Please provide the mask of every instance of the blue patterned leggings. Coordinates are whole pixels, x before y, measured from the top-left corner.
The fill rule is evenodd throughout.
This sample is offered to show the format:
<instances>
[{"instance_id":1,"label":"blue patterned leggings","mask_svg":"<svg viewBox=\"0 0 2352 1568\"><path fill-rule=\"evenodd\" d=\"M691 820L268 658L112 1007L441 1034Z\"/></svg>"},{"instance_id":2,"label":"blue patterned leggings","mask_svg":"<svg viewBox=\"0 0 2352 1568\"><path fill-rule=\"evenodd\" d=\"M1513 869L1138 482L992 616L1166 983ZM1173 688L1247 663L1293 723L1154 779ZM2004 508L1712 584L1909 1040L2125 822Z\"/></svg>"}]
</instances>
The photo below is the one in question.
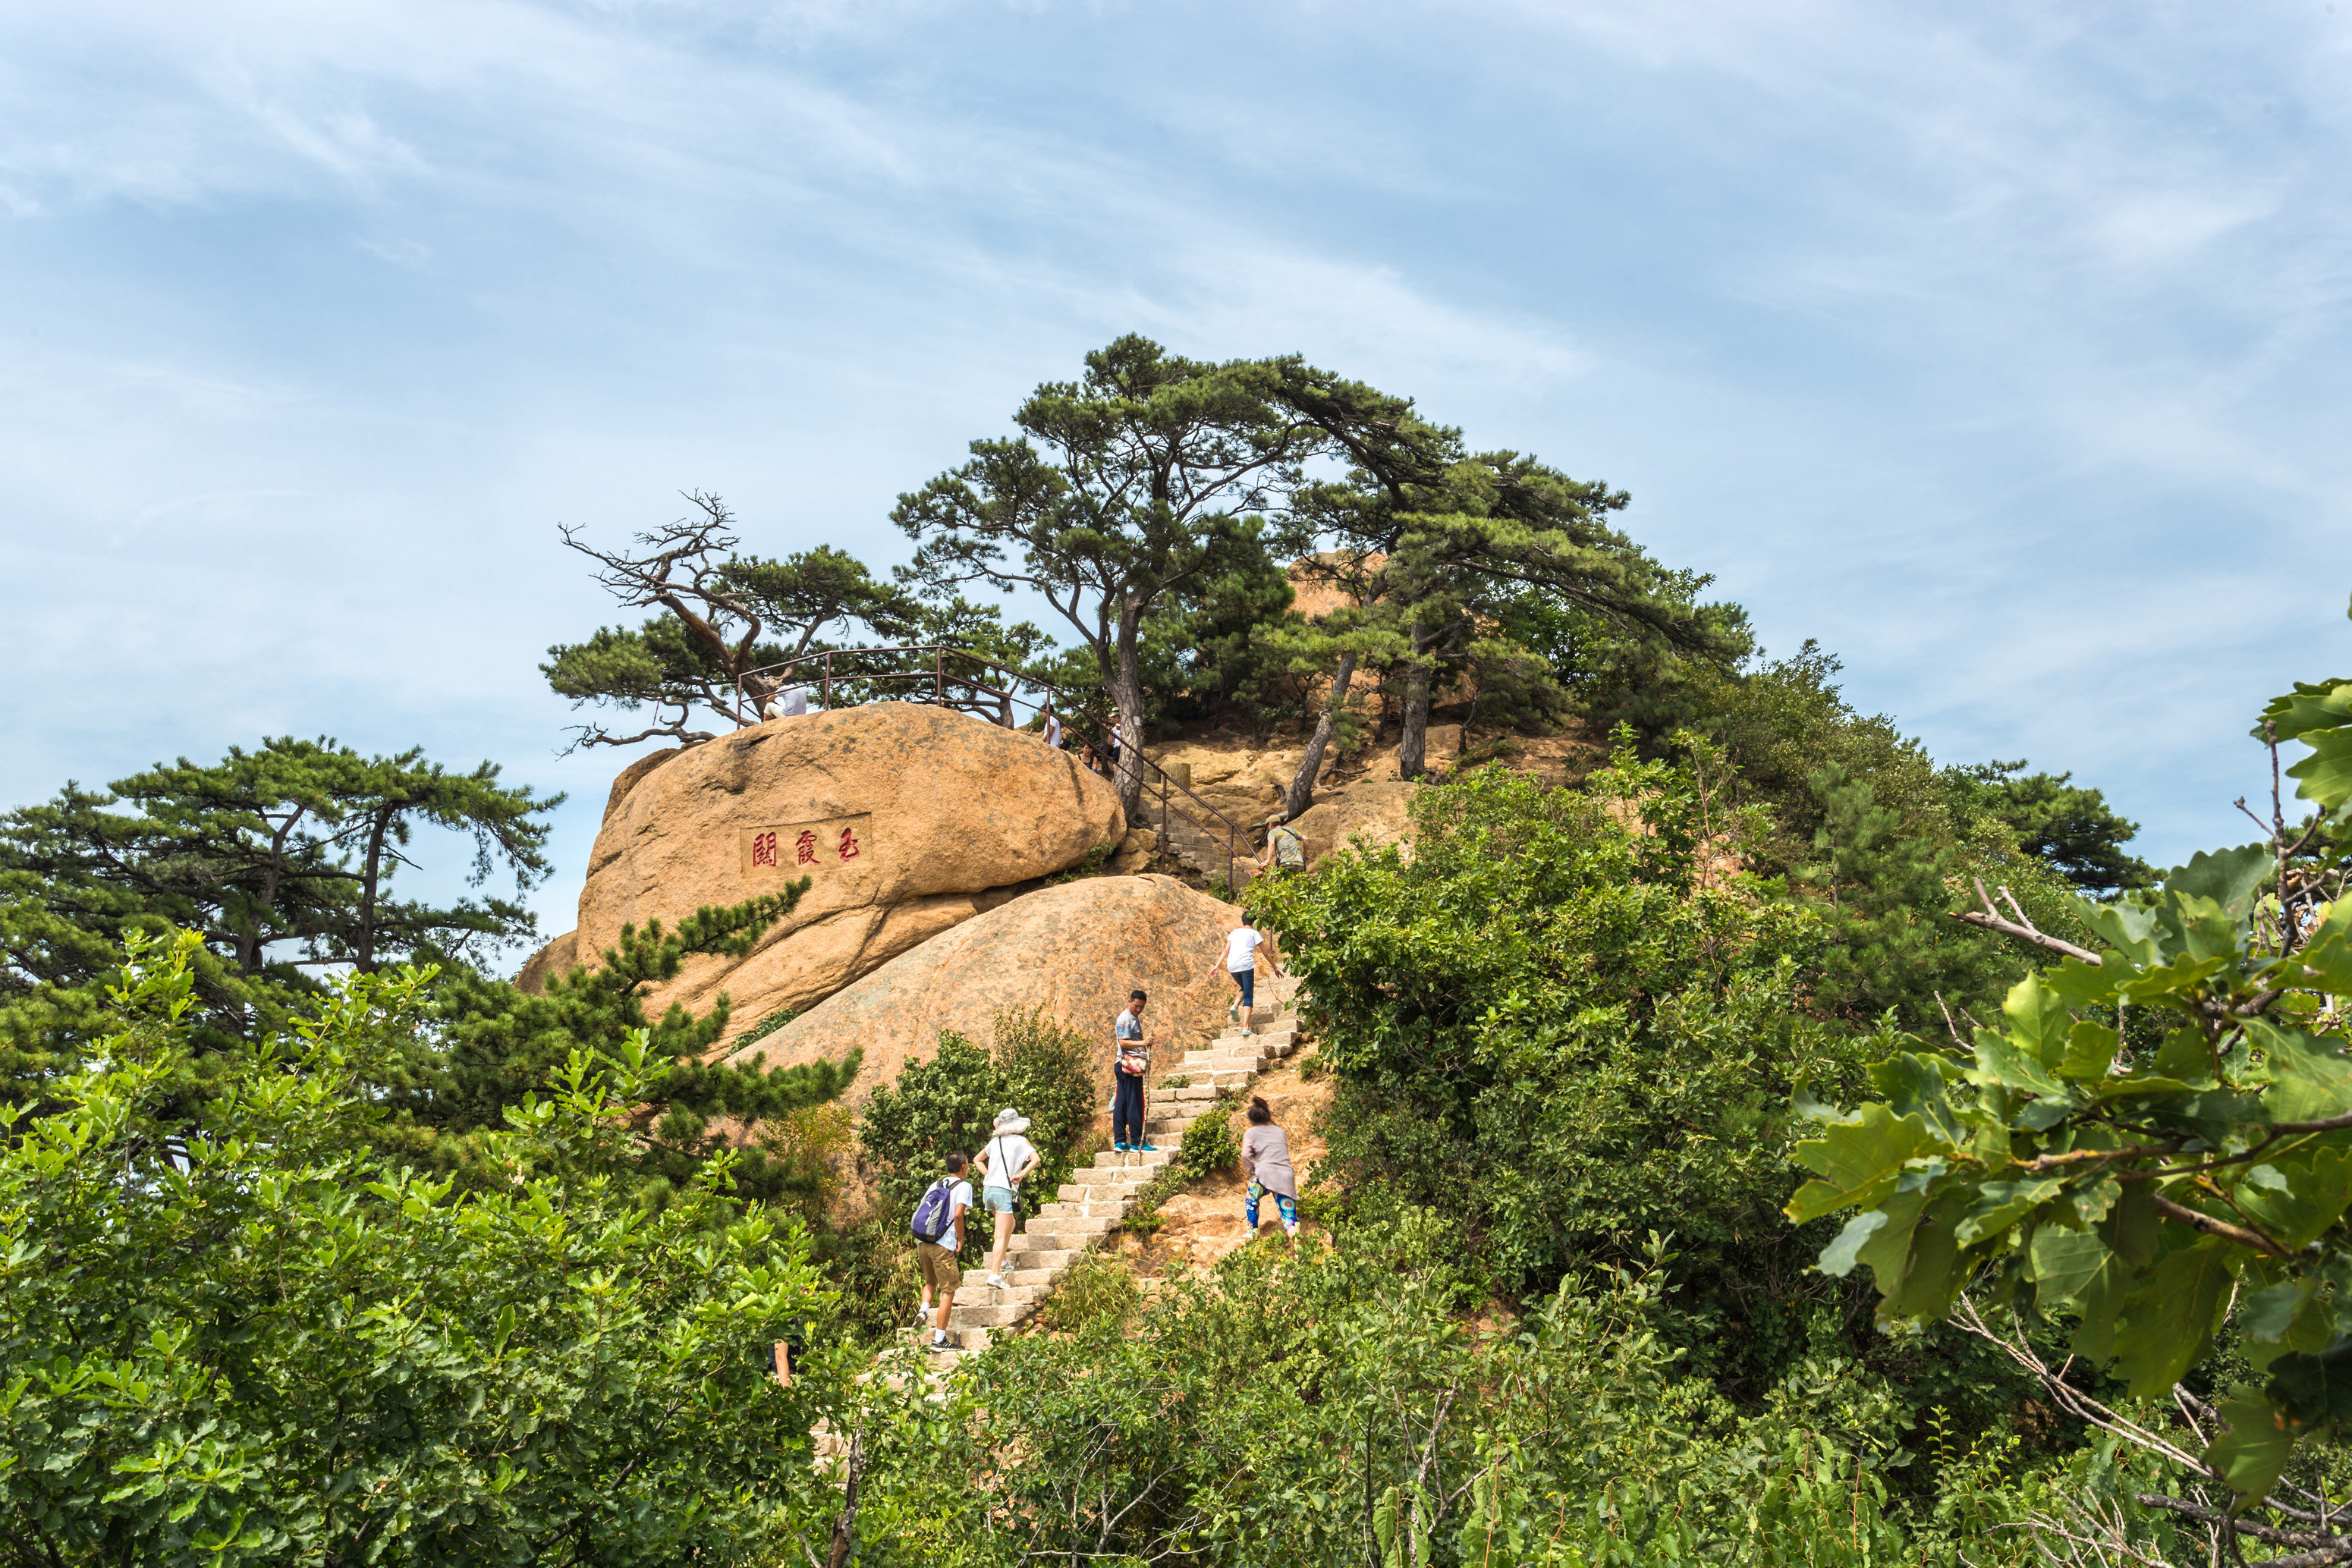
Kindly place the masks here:
<instances>
[{"instance_id":1,"label":"blue patterned leggings","mask_svg":"<svg viewBox=\"0 0 2352 1568\"><path fill-rule=\"evenodd\" d=\"M1260 1225L1259 1211L1260 1198L1271 1192L1260 1182L1254 1179L1247 1184L1245 1197L1245 1209L1248 1229L1254 1237ZM1295 1229L1297 1224L1295 1197L1279 1193L1272 1193L1286 1229Z\"/></svg>"}]
</instances>

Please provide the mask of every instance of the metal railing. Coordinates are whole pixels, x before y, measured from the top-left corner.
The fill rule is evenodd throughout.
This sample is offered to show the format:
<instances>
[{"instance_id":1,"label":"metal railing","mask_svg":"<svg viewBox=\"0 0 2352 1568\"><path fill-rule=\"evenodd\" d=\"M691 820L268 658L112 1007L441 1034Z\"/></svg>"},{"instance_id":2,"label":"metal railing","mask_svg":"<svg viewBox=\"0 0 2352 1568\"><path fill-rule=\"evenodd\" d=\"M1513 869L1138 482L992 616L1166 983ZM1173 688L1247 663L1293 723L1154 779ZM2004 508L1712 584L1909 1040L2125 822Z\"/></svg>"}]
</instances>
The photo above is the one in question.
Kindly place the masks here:
<instances>
[{"instance_id":1,"label":"metal railing","mask_svg":"<svg viewBox=\"0 0 2352 1568\"><path fill-rule=\"evenodd\" d=\"M737 679L739 728L750 726L741 712L758 713L772 695L793 685L814 685L822 712L834 709L836 691L908 682L910 699L971 712L982 698L992 702L1000 727L1017 729L1013 712L1019 706L1042 713L1049 702L1072 695L1048 682L948 644L825 650L743 671ZM1114 727L1106 740L1103 722L1087 710L1082 700L1071 711L1061 714L1064 730L1093 744L1116 770L1136 768L1139 798L1148 797L1156 777L1160 821L1156 866L1169 862L1171 793L1181 796L1223 827L1229 894L1239 895L1239 864L1254 861L1248 831L1180 782L1136 747L1129 758L1118 741ZM854 667L869 659L908 655L927 656L929 668L871 670ZM1190 812L1180 812L1215 844L1219 833ZM811 664L819 666L813 676L792 677L791 673ZM1046 693L1046 702L1036 701L1024 694L1030 690ZM982 674L1001 676L1005 685L991 685Z\"/></svg>"}]
</instances>

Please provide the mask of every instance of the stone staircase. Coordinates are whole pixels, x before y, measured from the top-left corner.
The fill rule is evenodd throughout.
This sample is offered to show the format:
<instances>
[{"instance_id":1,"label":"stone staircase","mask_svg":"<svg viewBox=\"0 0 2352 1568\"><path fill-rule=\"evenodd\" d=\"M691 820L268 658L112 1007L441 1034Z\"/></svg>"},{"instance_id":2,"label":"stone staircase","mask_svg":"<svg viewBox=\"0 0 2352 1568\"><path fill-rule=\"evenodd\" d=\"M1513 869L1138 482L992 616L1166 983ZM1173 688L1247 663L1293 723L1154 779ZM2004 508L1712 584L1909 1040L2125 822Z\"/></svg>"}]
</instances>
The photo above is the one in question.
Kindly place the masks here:
<instances>
[{"instance_id":1,"label":"stone staircase","mask_svg":"<svg viewBox=\"0 0 2352 1568\"><path fill-rule=\"evenodd\" d=\"M1276 1005L1255 1009L1256 1034L1244 1038L1238 1024L1227 1027L1207 1048L1190 1051L1149 1094L1146 1133L1155 1153L1102 1151L1010 1240L1004 1260L1005 1289L990 1286L984 1268L966 1270L950 1320L949 1346L955 1351L985 1349L992 1332L1011 1327L1034 1312L1058 1275L1105 1238L1134 1207L1139 1190L1175 1158L1184 1130L1212 1108L1220 1091L1244 1088L1273 1063L1297 1051L1299 1037L1295 1004L1295 981L1279 980ZM1183 1086L1169 1088L1167 1079L1185 1079Z\"/></svg>"}]
</instances>

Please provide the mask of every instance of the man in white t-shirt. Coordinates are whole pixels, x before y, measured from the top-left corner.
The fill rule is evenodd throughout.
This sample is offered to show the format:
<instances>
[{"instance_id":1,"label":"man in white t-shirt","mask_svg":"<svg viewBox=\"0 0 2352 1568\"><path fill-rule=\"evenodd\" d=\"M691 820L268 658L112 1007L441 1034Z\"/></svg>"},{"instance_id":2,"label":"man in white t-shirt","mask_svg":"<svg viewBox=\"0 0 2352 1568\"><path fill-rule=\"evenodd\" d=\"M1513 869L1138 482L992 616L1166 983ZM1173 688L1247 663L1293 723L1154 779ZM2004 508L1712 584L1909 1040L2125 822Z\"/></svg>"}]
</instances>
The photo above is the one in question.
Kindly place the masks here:
<instances>
[{"instance_id":1,"label":"man in white t-shirt","mask_svg":"<svg viewBox=\"0 0 2352 1568\"><path fill-rule=\"evenodd\" d=\"M783 688L771 696L761 709L762 718L771 720L790 716L803 716L807 714L808 688L797 685Z\"/></svg>"},{"instance_id":2,"label":"man in white t-shirt","mask_svg":"<svg viewBox=\"0 0 2352 1568\"><path fill-rule=\"evenodd\" d=\"M997 1115L988 1145L979 1154L976 1163L984 1174L983 1202L995 1218L993 1244L987 1263L987 1282L997 1290L1009 1288L1002 1273L1003 1259L1017 1221L1019 1184L1042 1163L1040 1155L1024 1135L1031 1124L1013 1108L1005 1108Z\"/></svg>"},{"instance_id":3,"label":"man in white t-shirt","mask_svg":"<svg viewBox=\"0 0 2352 1568\"><path fill-rule=\"evenodd\" d=\"M1044 738L1050 748L1060 749L1063 740L1063 729L1061 722L1049 699L1045 706L1043 712L1044 723Z\"/></svg>"},{"instance_id":4,"label":"man in white t-shirt","mask_svg":"<svg viewBox=\"0 0 2352 1568\"><path fill-rule=\"evenodd\" d=\"M918 1240L919 1267L922 1281L922 1302L918 1318L919 1326L927 1320L932 1322L931 1347L944 1348L949 1320L961 1280L960 1250L964 1239L964 1217L971 1204L971 1186L964 1176L969 1161L961 1153L950 1153L946 1159L947 1176L955 1181L949 1198L950 1222L936 1242ZM938 1296L934 1318L934 1294Z\"/></svg>"},{"instance_id":5,"label":"man in white t-shirt","mask_svg":"<svg viewBox=\"0 0 2352 1568\"><path fill-rule=\"evenodd\" d=\"M1228 938L1221 967L1237 989L1237 999L1228 1009L1228 1017L1241 1023L1241 1036L1253 1036L1255 969L1259 947L1267 946L1267 938L1255 927L1249 914L1244 911ZM1266 956L1271 973L1277 976L1282 973L1269 946Z\"/></svg>"}]
</instances>

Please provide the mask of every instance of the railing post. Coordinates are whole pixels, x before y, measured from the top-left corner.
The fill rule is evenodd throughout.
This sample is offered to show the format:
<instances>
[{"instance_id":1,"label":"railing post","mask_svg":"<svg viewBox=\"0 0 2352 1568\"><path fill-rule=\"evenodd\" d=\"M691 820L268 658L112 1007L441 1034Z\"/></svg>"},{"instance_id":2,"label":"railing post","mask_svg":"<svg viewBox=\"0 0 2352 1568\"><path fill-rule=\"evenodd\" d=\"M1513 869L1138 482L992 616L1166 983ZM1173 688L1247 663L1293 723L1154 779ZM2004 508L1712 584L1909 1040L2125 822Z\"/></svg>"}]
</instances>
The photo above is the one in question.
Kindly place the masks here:
<instances>
[{"instance_id":1,"label":"railing post","mask_svg":"<svg viewBox=\"0 0 2352 1568\"><path fill-rule=\"evenodd\" d=\"M1161 818L1157 857L1163 865L1168 858L1169 806L1168 790L1169 779L1162 769L1160 773Z\"/></svg>"},{"instance_id":2,"label":"railing post","mask_svg":"<svg viewBox=\"0 0 2352 1568\"><path fill-rule=\"evenodd\" d=\"M824 711L830 711L833 678L831 667L831 652L827 651L824 656L823 666L823 685L822 707Z\"/></svg>"},{"instance_id":3,"label":"railing post","mask_svg":"<svg viewBox=\"0 0 2352 1568\"><path fill-rule=\"evenodd\" d=\"M944 656L943 646L935 645L935 704L944 704Z\"/></svg>"}]
</instances>

